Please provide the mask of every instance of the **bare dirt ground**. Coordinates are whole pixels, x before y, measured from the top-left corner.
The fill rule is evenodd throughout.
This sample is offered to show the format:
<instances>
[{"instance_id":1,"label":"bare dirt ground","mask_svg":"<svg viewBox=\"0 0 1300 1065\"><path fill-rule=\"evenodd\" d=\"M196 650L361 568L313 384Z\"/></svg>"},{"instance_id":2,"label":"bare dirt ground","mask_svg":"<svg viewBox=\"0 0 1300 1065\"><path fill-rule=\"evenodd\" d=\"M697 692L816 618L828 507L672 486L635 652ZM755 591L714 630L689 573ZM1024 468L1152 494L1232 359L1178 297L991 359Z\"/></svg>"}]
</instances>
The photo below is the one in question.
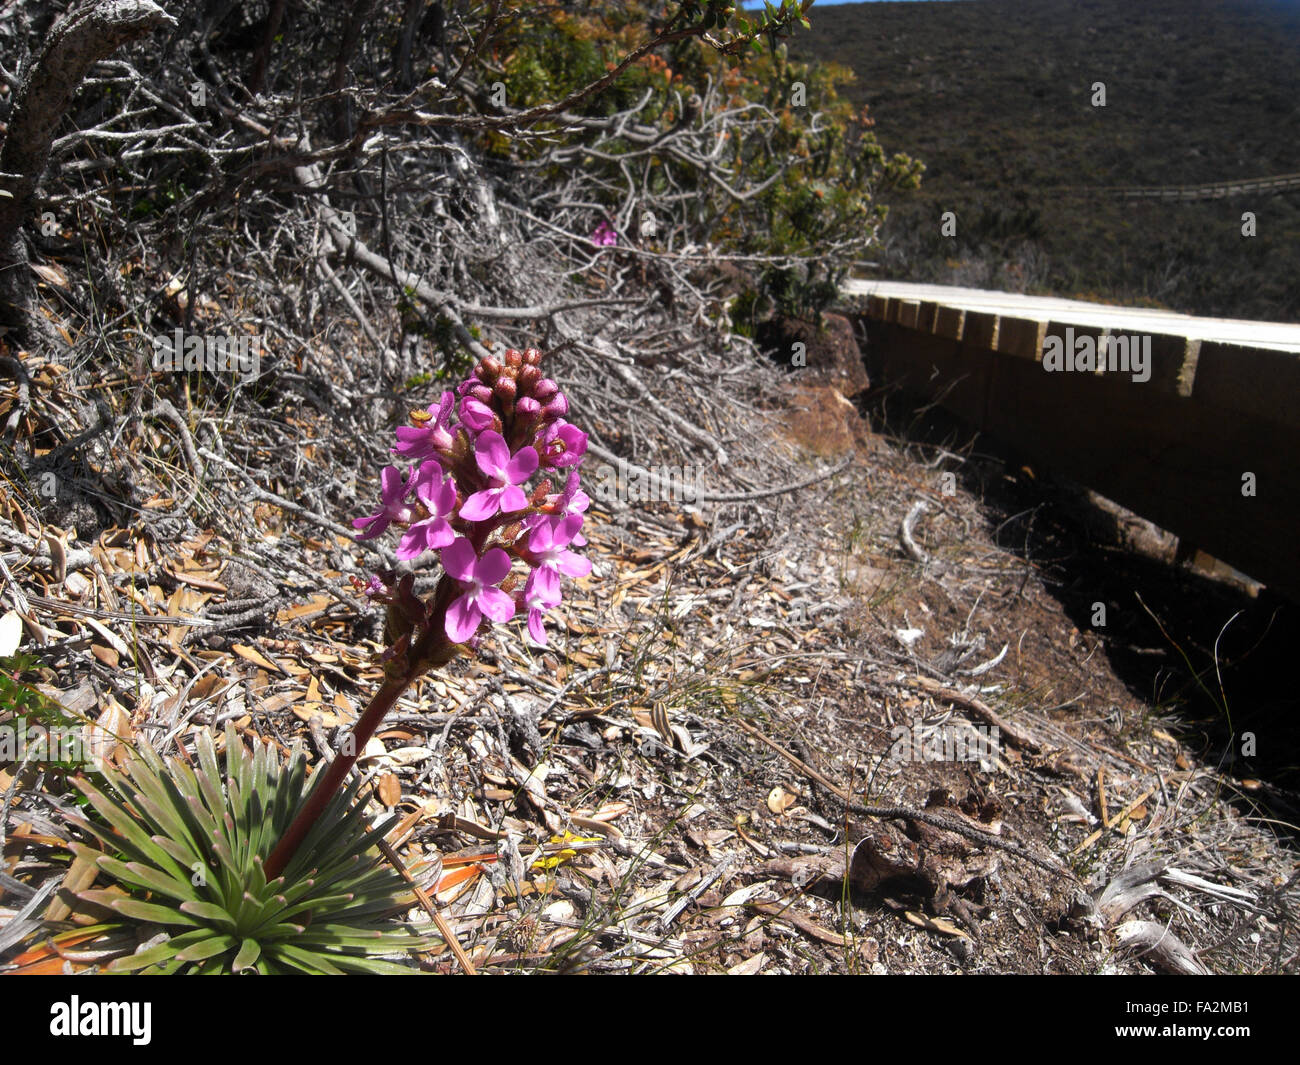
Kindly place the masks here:
<instances>
[{"instance_id":1,"label":"bare dirt ground","mask_svg":"<svg viewBox=\"0 0 1300 1065\"><path fill-rule=\"evenodd\" d=\"M1172 566L1173 542L1138 519L881 390L853 405L834 388L760 363L732 367L756 386L695 413L733 452L730 485L691 502L594 503L586 531L595 565L558 612L551 648L531 649L504 629L398 704L363 765L375 808L404 815L393 841L403 862L423 875L474 966L481 971L854 973L1296 971L1292 706L1271 671L1291 644L1295 609ZM243 733L328 756L378 681L379 620L350 582L374 561L345 533L374 490L372 470L351 480L327 405L279 412L272 446L228 433L226 459L205 450L205 491L187 499L196 521L138 522L39 551L41 536L64 529L47 503L13 483L1 508L8 543L31 558L9 583L27 595L46 638L34 683L110 733L166 751L184 745L194 728L234 721ZM2 905L12 932L17 911L37 889L63 873L67 789L57 773L13 764L0 767L5 827ZM62 951L38 945L81 919L66 884L0 962L84 969L125 948L120 938ZM594 416L590 428L605 446L621 454L668 429ZM182 477L143 503L174 516L184 476L141 463L140 476ZM57 419L58 380L32 406L38 439L42 423ZM417 961L423 969L456 972L461 966L447 949ZM578 413L599 382L563 381ZM319 461L317 472L286 475L287 454ZM1240 756L1243 731L1258 733L1258 756Z\"/></svg>"}]
</instances>

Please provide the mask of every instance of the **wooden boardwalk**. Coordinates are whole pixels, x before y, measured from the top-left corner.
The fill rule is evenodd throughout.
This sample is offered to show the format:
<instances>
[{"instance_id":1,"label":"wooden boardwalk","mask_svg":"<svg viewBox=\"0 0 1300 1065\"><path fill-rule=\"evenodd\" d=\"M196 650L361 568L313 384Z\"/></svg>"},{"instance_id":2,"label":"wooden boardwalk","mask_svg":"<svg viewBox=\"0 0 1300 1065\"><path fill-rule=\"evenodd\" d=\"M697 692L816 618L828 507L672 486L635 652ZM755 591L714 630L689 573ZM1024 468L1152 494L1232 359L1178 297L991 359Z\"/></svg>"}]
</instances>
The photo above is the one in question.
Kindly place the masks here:
<instances>
[{"instance_id":1,"label":"wooden boardwalk","mask_svg":"<svg viewBox=\"0 0 1300 1065\"><path fill-rule=\"evenodd\" d=\"M1122 504L1205 551L1295 599L1300 599L1300 325L1200 318L1166 312L980 290L891 282L849 281L843 293L866 328L872 378L936 400L958 416Z\"/></svg>"},{"instance_id":2,"label":"wooden boardwalk","mask_svg":"<svg viewBox=\"0 0 1300 1065\"><path fill-rule=\"evenodd\" d=\"M1267 177L1242 179L1177 186L1068 186L1057 189L1040 189L1032 190L1039 196L1050 194L1080 195L1095 198L1111 197L1191 201L1223 198L1251 194L1271 195L1300 188L1300 172Z\"/></svg>"}]
</instances>

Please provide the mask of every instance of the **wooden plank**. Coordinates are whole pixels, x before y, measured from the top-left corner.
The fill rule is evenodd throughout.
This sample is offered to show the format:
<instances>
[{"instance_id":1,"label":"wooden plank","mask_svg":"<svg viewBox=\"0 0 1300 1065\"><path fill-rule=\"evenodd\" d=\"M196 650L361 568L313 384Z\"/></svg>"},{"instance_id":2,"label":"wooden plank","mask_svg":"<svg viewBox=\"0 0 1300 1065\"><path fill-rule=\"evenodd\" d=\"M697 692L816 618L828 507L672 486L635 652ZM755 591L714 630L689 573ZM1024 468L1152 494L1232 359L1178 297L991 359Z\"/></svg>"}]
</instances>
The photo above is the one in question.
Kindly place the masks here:
<instances>
[{"instance_id":1,"label":"wooden plank","mask_svg":"<svg viewBox=\"0 0 1300 1065\"><path fill-rule=\"evenodd\" d=\"M1085 372L1073 368L1087 351L1087 345L1091 344L1093 370L1095 374L1095 356L1105 338L1109 335L1109 328L1054 319L1046 324L1038 362L1049 373L1073 377Z\"/></svg>"},{"instance_id":2,"label":"wooden plank","mask_svg":"<svg viewBox=\"0 0 1300 1065\"><path fill-rule=\"evenodd\" d=\"M1216 342L1202 343L1196 366L1192 397L1199 401L1253 417L1261 417L1292 426L1300 425L1300 355L1266 349L1251 348Z\"/></svg>"},{"instance_id":3,"label":"wooden plank","mask_svg":"<svg viewBox=\"0 0 1300 1065\"><path fill-rule=\"evenodd\" d=\"M1000 352L1033 361L1040 358L1046 323L1035 319L1004 316L999 321L996 349Z\"/></svg>"},{"instance_id":4,"label":"wooden plank","mask_svg":"<svg viewBox=\"0 0 1300 1065\"><path fill-rule=\"evenodd\" d=\"M954 340L963 340L965 317L966 311L961 308L942 304L937 306L935 321L933 332L939 336Z\"/></svg>"},{"instance_id":5,"label":"wooden plank","mask_svg":"<svg viewBox=\"0 0 1300 1065\"><path fill-rule=\"evenodd\" d=\"M971 346L989 350L996 350L998 331L998 315L984 312L967 311L965 319L963 342Z\"/></svg>"},{"instance_id":6,"label":"wooden plank","mask_svg":"<svg viewBox=\"0 0 1300 1065\"><path fill-rule=\"evenodd\" d=\"M1110 328L1116 331L1182 336L1203 341L1217 341L1253 348L1270 348L1300 353L1300 324L1195 317L1168 311L1109 305L1076 300L946 286L897 282L852 280L846 283L843 290L847 297L862 296L868 299L868 313L880 320L887 320L870 308L870 297L931 301L954 310L974 311L1001 316Z\"/></svg>"},{"instance_id":7,"label":"wooden plank","mask_svg":"<svg viewBox=\"0 0 1300 1065\"><path fill-rule=\"evenodd\" d=\"M1191 395L1201 341L1179 335L1165 334L1145 334L1150 352L1150 388L1176 396L1187 397Z\"/></svg>"}]
</instances>

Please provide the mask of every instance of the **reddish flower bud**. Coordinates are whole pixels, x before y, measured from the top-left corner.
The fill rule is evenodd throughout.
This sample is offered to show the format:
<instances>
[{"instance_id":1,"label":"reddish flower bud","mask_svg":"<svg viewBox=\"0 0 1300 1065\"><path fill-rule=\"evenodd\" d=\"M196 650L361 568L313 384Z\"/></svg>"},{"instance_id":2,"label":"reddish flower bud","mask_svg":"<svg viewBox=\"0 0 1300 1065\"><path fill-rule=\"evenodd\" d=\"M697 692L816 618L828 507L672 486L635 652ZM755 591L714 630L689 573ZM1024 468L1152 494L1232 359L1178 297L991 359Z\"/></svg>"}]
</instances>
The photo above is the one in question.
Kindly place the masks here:
<instances>
[{"instance_id":1,"label":"reddish flower bud","mask_svg":"<svg viewBox=\"0 0 1300 1065\"><path fill-rule=\"evenodd\" d=\"M559 385L553 380L548 378L544 378L537 383L531 390L533 396L541 403L546 403L556 395L559 391Z\"/></svg>"},{"instance_id":2,"label":"reddish flower bud","mask_svg":"<svg viewBox=\"0 0 1300 1065\"><path fill-rule=\"evenodd\" d=\"M517 368L523 364L523 353L515 349L511 349L506 352L506 362L508 366Z\"/></svg>"},{"instance_id":3,"label":"reddish flower bud","mask_svg":"<svg viewBox=\"0 0 1300 1065\"><path fill-rule=\"evenodd\" d=\"M525 393L531 392L542 379L542 373L536 365L529 364L524 366L518 373L517 378L519 384Z\"/></svg>"},{"instance_id":4,"label":"reddish flower bud","mask_svg":"<svg viewBox=\"0 0 1300 1065\"><path fill-rule=\"evenodd\" d=\"M490 384L495 381L502 371L503 368L501 363L493 357L489 356L482 360L476 369L476 375L486 383Z\"/></svg>"},{"instance_id":5,"label":"reddish flower bud","mask_svg":"<svg viewBox=\"0 0 1300 1065\"><path fill-rule=\"evenodd\" d=\"M502 376L496 381L493 391L496 397L504 403L509 404L513 403L517 393L517 387L516 382L513 378Z\"/></svg>"}]
</instances>

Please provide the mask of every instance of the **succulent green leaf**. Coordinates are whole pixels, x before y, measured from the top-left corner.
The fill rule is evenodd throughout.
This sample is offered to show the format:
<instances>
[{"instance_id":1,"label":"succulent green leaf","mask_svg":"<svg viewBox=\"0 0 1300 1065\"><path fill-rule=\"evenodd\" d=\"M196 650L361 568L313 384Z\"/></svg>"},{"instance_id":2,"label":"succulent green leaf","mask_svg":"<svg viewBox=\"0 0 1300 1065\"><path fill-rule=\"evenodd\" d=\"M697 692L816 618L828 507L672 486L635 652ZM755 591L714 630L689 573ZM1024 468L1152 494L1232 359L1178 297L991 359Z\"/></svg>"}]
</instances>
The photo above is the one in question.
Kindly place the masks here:
<instances>
[{"instance_id":1,"label":"succulent green leaf","mask_svg":"<svg viewBox=\"0 0 1300 1065\"><path fill-rule=\"evenodd\" d=\"M176 954L176 959L189 962L203 961L216 956L235 947L238 941L228 935L210 934L208 938L187 947Z\"/></svg>"},{"instance_id":2,"label":"succulent green leaf","mask_svg":"<svg viewBox=\"0 0 1300 1065\"><path fill-rule=\"evenodd\" d=\"M183 912L223 928L228 931L233 931L236 926L235 918L222 906L213 903L202 901L189 901L181 904L178 908Z\"/></svg>"},{"instance_id":3,"label":"succulent green leaf","mask_svg":"<svg viewBox=\"0 0 1300 1065\"><path fill-rule=\"evenodd\" d=\"M100 868L124 883L134 885L181 901L197 897L187 878L182 880L153 866L140 862L125 863L108 856L101 856L97 862Z\"/></svg>"},{"instance_id":4,"label":"succulent green leaf","mask_svg":"<svg viewBox=\"0 0 1300 1065\"><path fill-rule=\"evenodd\" d=\"M196 919L173 908L135 899L118 897L114 902L108 904L110 908L123 915L137 920L166 925L175 925L194 926L200 923ZM95 893L82 893L89 897Z\"/></svg>"},{"instance_id":5,"label":"succulent green leaf","mask_svg":"<svg viewBox=\"0 0 1300 1065\"><path fill-rule=\"evenodd\" d=\"M261 956L261 946L256 940L249 938L244 940L231 965L232 972L238 973L256 964Z\"/></svg>"}]
</instances>

